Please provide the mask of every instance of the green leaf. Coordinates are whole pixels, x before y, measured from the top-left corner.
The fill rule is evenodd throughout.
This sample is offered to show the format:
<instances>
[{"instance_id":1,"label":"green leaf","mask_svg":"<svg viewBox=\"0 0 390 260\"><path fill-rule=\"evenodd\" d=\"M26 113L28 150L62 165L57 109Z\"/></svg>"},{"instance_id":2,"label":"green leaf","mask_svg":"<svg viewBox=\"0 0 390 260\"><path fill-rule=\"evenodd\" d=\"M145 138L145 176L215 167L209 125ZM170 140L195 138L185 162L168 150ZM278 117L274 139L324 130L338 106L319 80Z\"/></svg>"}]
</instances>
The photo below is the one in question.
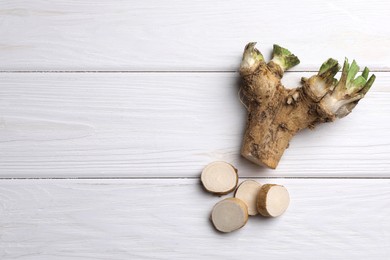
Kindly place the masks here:
<instances>
[{"instance_id":1,"label":"green leaf","mask_svg":"<svg viewBox=\"0 0 390 260\"><path fill-rule=\"evenodd\" d=\"M376 78L377 77L373 74L368 80L365 85L360 92L364 94L366 94L369 90L373 84Z\"/></svg>"},{"instance_id":2,"label":"green leaf","mask_svg":"<svg viewBox=\"0 0 390 260\"><path fill-rule=\"evenodd\" d=\"M287 56L292 54L289 50L280 46L276 44L274 44L273 47L273 55L282 56Z\"/></svg>"},{"instance_id":3,"label":"green leaf","mask_svg":"<svg viewBox=\"0 0 390 260\"><path fill-rule=\"evenodd\" d=\"M362 73L362 77L364 77L367 81L369 73L369 69L366 67L365 67Z\"/></svg>"},{"instance_id":4,"label":"green leaf","mask_svg":"<svg viewBox=\"0 0 390 260\"><path fill-rule=\"evenodd\" d=\"M241 68L248 68L259 62L263 62L264 60L264 58L260 51L255 48L256 42L249 42L245 47L245 49L243 55L241 64Z\"/></svg>"},{"instance_id":5,"label":"green leaf","mask_svg":"<svg viewBox=\"0 0 390 260\"><path fill-rule=\"evenodd\" d=\"M354 59L349 69L347 76L347 83L351 82L355 77L359 70L359 66L357 64L355 60Z\"/></svg>"},{"instance_id":6,"label":"green leaf","mask_svg":"<svg viewBox=\"0 0 390 260\"><path fill-rule=\"evenodd\" d=\"M323 74L327 71L333 68L333 67L338 65L338 61L334 59L330 58L322 64L318 73L318 75L322 75Z\"/></svg>"},{"instance_id":7,"label":"green leaf","mask_svg":"<svg viewBox=\"0 0 390 260\"><path fill-rule=\"evenodd\" d=\"M324 79L327 84L332 84L334 81L334 77L340 69L340 65L339 65L337 60L330 58L322 64L319 71L318 76Z\"/></svg>"},{"instance_id":8,"label":"green leaf","mask_svg":"<svg viewBox=\"0 0 390 260\"><path fill-rule=\"evenodd\" d=\"M338 91L344 91L344 90L346 87L346 81L349 68L349 65L348 60L349 59L345 58L342 71L342 74L338 83L337 86Z\"/></svg>"},{"instance_id":9,"label":"green leaf","mask_svg":"<svg viewBox=\"0 0 390 260\"><path fill-rule=\"evenodd\" d=\"M273 48L273 53L272 60L276 63L281 66L283 70L287 70L292 67L295 66L300 63L298 57L293 54L287 49L280 46L274 43Z\"/></svg>"},{"instance_id":10,"label":"green leaf","mask_svg":"<svg viewBox=\"0 0 390 260\"><path fill-rule=\"evenodd\" d=\"M351 82L352 83L347 86L352 89L350 90L352 91L347 91L350 93L355 93L361 90L365 85L367 81L366 80L363 76L359 76Z\"/></svg>"}]
</instances>

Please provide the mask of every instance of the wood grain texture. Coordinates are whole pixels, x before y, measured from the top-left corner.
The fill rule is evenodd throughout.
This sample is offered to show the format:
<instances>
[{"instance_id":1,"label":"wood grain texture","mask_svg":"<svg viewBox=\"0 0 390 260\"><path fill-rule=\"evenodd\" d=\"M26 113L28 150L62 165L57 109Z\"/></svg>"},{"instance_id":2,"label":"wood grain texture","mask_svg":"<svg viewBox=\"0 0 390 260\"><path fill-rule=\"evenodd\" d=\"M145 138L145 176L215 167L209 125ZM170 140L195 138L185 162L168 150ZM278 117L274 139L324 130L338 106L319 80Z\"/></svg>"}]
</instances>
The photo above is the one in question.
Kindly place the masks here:
<instances>
[{"instance_id":1,"label":"wood grain texture","mask_svg":"<svg viewBox=\"0 0 390 260\"><path fill-rule=\"evenodd\" d=\"M378 78L373 88L350 116L331 124L324 124L311 131L303 131L294 138L276 170L269 170L252 164L241 157L239 152L247 115L238 98L238 75L234 73L36 73L2 73L0 84L0 177L197 177L205 165L216 160L224 160L238 167L240 176L319 177L390 177L390 140L389 135L390 93L389 89L390 73L377 73ZM300 77L311 74L294 72L285 74L284 82L290 86L297 86Z\"/></svg>"},{"instance_id":2,"label":"wood grain texture","mask_svg":"<svg viewBox=\"0 0 390 260\"><path fill-rule=\"evenodd\" d=\"M240 1L236 0L198 1L165 0L126 1L66 0L52 1L2 0L0 7L0 179L0 189L0 260L137 259L329 259L388 259L390 239L390 146L390 65L390 29L389 2L384 0L362 1L333 0L323 1ZM377 81L371 91L350 116L333 124L324 124L312 131L305 131L295 136L276 171L257 167L239 156L239 150L247 114L238 99L238 69L244 45L250 41L257 41L260 49L269 60L273 43L278 43L294 52L302 60L294 71L315 71L329 56L342 61L345 56L377 72ZM203 166L215 160L225 160L236 166L241 177L292 177L285 179L258 179L263 183L276 183L284 185L289 189L292 201L287 213L278 219L251 218L246 227L235 233L223 235L214 231L208 219L212 207L220 198L204 193L198 179ZM285 75L284 83L295 87L301 77L312 74L292 72ZM12 72L65 71L82 73L6 73ZM130 72L171 72L167 73L119 73ZM50 179L11 179L41 177ZM114 73L92 73L109 70Z\"/></svg>"},{"instance_id":3,"label":"wood grain texture","mask_svg":"<svg viewBox=\"0 0 390 260\"><path fill-rule=\"evenodd\" d=\"M0 70L164 70L236 70L240 61L242 51L245 44L250 41L258 41L260 48L268 58L273 44L277 43L287 47L300 57L301 63L295 70L316 70L324 60L330 57L342 60L345 56L357 59L358 63L376 70L389 70L390 54L388 50L390 43L390 20L388 2L384 0L366 1L329 0L325 1L295 1L283 0L276 2L272 0L242 2L237 0L199 1L159 0L135 1L126 1L66 0L51 2L43 0L3 0L0 4Z\"/></svg>"},{"instance_id":4,"label":"wood grain texture","mask_svg":"<svg viewBox=\"0 0 390 260\"><path fill-rule=\"evenodd\" d=\"M390 180L278 180L258 180L264 183L276 181L288 188L292 199L290 207L284 215L276 219L267 219L260 217L251 217L244 229L226 235L215 232L209 221L209 215L212 207L220 198L207 194L202 191L198 180L176 179L172 180L0 180L0 256L2 260L18 259L22 260L29 259L51 260L66 259L237 259L259 259L259 255L266 259L309 259L315 256L316 259L386 259L390 253L389 243L390 239L390 223L387 217L390 213Z\"/></svg>"}]
</instances>

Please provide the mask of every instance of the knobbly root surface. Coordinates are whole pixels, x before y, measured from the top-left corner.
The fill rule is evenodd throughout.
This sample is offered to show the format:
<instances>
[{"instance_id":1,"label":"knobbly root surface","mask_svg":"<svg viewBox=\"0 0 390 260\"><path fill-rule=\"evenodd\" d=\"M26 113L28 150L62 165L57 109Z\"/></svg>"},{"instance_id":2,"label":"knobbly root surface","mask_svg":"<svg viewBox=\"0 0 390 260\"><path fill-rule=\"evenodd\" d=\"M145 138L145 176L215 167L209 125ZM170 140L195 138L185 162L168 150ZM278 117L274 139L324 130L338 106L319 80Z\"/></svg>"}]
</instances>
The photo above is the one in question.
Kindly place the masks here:
<instances>
[{"instance_id":1,"label":"knobbly root surface","mask_svg":"<svg viewBox=\"0 0 390 260\"><path fill-rule=\"evenodd\" d=\"M259 213L263 216L268 217L277 217L281 215L285 212L289 205L290 199L289 194L287 190L284 186L273 184L264 184L261 188L257 196L257 209Z\"/></svg>"},{"instance_id":2,"label":"knobbly root surface","mask_svg":"<svg viewBox=\"0 0 390 260\"><path fill-rule=\"evenodd\" d=\"M232 192L236 188L238 181L238 177L237 170L231 164L220 161L216 161L218 162L213 162L207 165L203 170L201 176L201 181L204 187L207 191L215 194L222 195Z\"/></svg>"},{"instance_id":3,"label":"knobbly root surface","mask_svg":"<svg viewBox=\"0 0 390 260\"><path fill-rule=\"evenodd\" d=\"M226 233L234 231L243 227L246 223L248 219L248 210L246 204L242 201L236 198L227 198L217 203L214 207L211 214L211 220L214 226L218 231Z\"/></svg>"},{"instance_id":4,"label":"knobbly root surface","mask_svg":"<svg viewBox=\"0 0 390 260\"><path fill-rule=\"evenodd\" d=\"M248 214L252 216L253 216L258 214L257 205L257 196L260 190L262 185L256 181L254 180L246 180L241 183L238 187L235 192L235 198L237 198L241 200L247 205L248 209Z\"/></svg>"},{"instance_id":5,"label":"knobbly root surface","mask_svg":"<svg viewBox=\"0 0 390 260\"><path fill-rule=\"evenodd\" d=\"M282 85L281 80L284 72L299 63L299 59L286 49L274 44L273 59L266 64L261 53L254 47L256 43L249 43L245 48L240 70L242 81L240 91L248 112L248 119L241 152L243 156L254 163L275 169L279 162L292 137L299 131L306 128L311 128L320 123L333 121L349 114L371 87L375 79L375 75L368 76L369 72L368 67L364 69L361 75L356 77L359 68L354 60L351 65L345 60L340 80L333 78L341 67L335 59L329 59L322 64L318 73L309 78L302 78L302 86L292 89L287 89Z\"/></svg>"}]
</instances>

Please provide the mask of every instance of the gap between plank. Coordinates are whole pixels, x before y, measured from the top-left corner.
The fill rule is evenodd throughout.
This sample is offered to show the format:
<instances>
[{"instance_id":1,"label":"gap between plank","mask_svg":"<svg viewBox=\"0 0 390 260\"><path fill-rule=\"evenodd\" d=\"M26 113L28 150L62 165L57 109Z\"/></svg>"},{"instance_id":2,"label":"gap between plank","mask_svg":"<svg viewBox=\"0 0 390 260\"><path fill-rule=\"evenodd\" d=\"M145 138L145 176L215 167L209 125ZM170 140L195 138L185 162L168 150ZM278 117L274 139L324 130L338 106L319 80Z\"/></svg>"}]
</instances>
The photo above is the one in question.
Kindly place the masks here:
<instances>
[{"instance_id":1,"label":"gap between plank","mask_svg":"<svg viewBox=\"0 0 390 260\"><path fill-rule=\"evenodd\" d=\"M11 177L0 177L0 181L3 180L51 180L49 179L56 180L105 180L103 179L110 180L121 180L119 179L128 180L132 180L130 179L139 180L144 180L142 179L149 180L169 179L176 180L185 179L194 180L199 179L200 181L200 177L155 177L150 177L68 177ZM320 176L312 177L301 177L297 176L291 177L285 177L277 176L273 177L269 176L261 177L252 177L242 176L238 179L314 179L340 179L344 180L345 179L365 179L369 180L378 179L390 179L390 175L389 177L349 177L345 176L337 177L325 177Z\"/></svg>"},{"instance_id":2,"label":"gap between plank","mask_svg":"<svg viewBox=\"0 0 390 260\"><path fill-rule=\"evenodd\" d=\"M174 70L169 71L159 70L149 70L151 71L143 70L139 71L135 70L82 70L24 70L26 71L20 70L0 70L0 73L146 73L144 74L151 73L238 73L238 70L180 70L182 71ZM319 70L294 70L286 72L295 73L301 73L310 72L317 73ZM369 71L372 73L379 72L390 72L390 69L377 69Z\"/></svg>"}]
</instances>

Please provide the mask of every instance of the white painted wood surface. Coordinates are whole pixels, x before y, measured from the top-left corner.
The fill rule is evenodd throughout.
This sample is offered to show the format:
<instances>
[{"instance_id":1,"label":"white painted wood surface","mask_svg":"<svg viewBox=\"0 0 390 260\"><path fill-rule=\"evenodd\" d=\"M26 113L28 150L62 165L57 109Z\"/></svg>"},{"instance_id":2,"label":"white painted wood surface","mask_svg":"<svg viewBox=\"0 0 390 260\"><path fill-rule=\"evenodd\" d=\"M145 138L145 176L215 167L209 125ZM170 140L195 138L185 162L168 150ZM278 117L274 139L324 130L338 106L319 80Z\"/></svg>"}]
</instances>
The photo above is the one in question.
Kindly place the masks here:
<instances>
[{"instance_id":1,"label":"white painted wood surface","mask_svg":"<svg viewBox=\"0 0 390 260\"><path fill-rule=\"evenodd\" d=\"M1 234L0 255L1 259L112 259L260 259L310 259L314 257L321 259L384 259L388 258L390 238L388 217L390 213L390 180L318 180L298 179L258 180L264 183L276 181L288 187L292 200L290 207L284 215L276 219L266 219L259 216L251 217L244 228L234 233L222 234L214 231L209 221L209 216L212 206L222 198L203 193L198 180L174 179L165 180L3 180L0 189L0 218Z\"/></svg>"},{"instance_id":2,"label":"white painted wood surface","mask_svg":"<svg viewBox=\"0 0 390 260\"><path fill-rule=\"evenodd\" d=\"M350 2L346 0L312 1L181 1L123 1L71 0L49 1L4 0L0 2L0 259L55 259L284 259L387 259L390 252L390 226L388 221L390 194L390 69L390 29L389 2L383 0ZM301 64L285 75L284 82L290 86L296 86L301 76L311 75L325 59L332 57L341 60L346 56L375 71L377 82L351 115L335 123L322 125L313 131L305 131L294 138L276 170L269 170L255 166L238 156L246 114L237 97L238 79L237 71L243 48L248 41L258 41L260 48L268 59L274 42L292 50L301 60ZM281 183L288 187L293 201L285 216L274 220L252 218L244 229L228 235L219 234L213 230L208 220L210 209L219 199L203 192L198 180L201 169L213 160L226 160L238 167L240 177L271 177L260 181Z\"/></svg>"},{"instance_id":3,"label":"white painted wood surface","mask_svg":"<svg viewBox=\"0 0 390 260\"><path fill-rule=\"evenodd\" d=\"M332 177L389 177L390 161L390 140L389 136L390 92L389 88L390 78L388 73L377 73L378 80L372 90L350 116L334 123L321 125L313 131L307 130L294 137L277 170L260 168L240 157L240 147L246 119L246 112L238 97L238 73L11 73L3 73L0 85L0 177L149 177L198 177L203 166L214 160L223 160L233 163L239 170L241 176ZM312 74L294 72L286 75L286 85L296 86L300 77Z\"/></svg>"},{"instance_id":4,"label":"white painted wood surface","mask_svg":"<svg viewBox=\"0 0 390 260\"><path fill-rule=\"evenodd\" d=\"M263 52L269 57L273 43L279 43L289 48L301 58L302 63L294 69L300 70L317 69L322 62L330 57L342 59L346 56L355 59L373 69L389 69L390 55L388 48L390 44L389 9L388 1L382 0L366 1L330 0L324 1L256 0L243 2L238 0L199 1L161 0L131 1L64 0L55 2L42 0L3 0L0 4L0 70L146 70L236 70L245 44L250 41L258 41Z\"/></svg>"}]
</instances>

